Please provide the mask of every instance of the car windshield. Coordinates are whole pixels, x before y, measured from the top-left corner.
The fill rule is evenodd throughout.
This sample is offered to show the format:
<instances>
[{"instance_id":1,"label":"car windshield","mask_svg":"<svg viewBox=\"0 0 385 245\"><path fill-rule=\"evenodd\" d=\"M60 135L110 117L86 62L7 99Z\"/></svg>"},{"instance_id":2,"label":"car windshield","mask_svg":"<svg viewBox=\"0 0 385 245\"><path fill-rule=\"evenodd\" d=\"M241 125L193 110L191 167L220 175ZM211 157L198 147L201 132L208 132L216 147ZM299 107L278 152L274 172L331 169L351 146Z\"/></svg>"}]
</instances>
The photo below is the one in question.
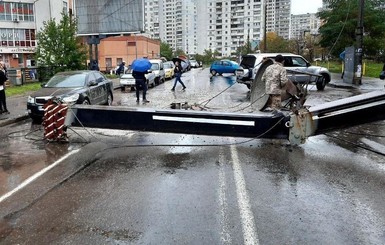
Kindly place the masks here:
<instances>
[{"instance_id":1,"label":"car windshield","mask_svg":"<svg viewBox=\"0 0 385 245\"><path fill-rule=\"evenodd\" d=\"M164 68L168 69L166 68L172 68L172 64L170 63L164 63Z\"/></svg>"},{"instance_id":2,"label":"car windshield","mask_svg":"<svg viewBox=\"0 0 385 245\"><path fill-rule=\"evenodd\" d=\"M245 68L253 68L255 64L256 58L257 57L251 56L244 56L243 58L242 56L241 66Z\"/></svg>"},{"instance_id":3,"label":"car windshield","mask_svg":"<svg viewBox=\"0 0 385 245\"><path fill-rule=\"evenodd\" d=\"M46 87L80 87L84 86L86 78L86 74L58 74L51 78L45 86Z\"/></svg>"},{"instance_id":4,"label":"car windshield","mask_svg":"<svg viewBox=\"0 0 385 245\"><path fill-rule=\"evenodd\" d=\"M126 70L125 73L126 74L132 74L132 68L131 70L130 68Z\"/></svg>"},{"instance_id":5,"label":"car windshield","mask_svg":"<svg viewBox=\"0 0 385 245\"><path fill-rule=\"evenodd\" d=\"M159 70L159 64L155 63L152 63L151 70Z\"/></svg>"}]
</instances>

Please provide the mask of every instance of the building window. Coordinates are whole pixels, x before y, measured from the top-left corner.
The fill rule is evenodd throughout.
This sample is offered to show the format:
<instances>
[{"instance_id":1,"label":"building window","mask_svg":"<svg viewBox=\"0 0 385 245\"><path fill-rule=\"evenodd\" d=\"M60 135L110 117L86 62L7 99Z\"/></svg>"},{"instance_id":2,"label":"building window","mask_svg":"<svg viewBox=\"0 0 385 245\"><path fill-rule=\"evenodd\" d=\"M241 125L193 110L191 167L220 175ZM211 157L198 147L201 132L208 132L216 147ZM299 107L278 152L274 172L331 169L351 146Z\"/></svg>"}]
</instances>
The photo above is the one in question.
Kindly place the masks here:
<instances>
[{"instance_id":1,"label":"building window","mask_svg":"<svg viewBox=\"0 0 385 245\"><path fill-rule=\"evenodd\" d=\"M35 30L31 29L12 29L0 28L0 46L17 47L35 47L36 43Z\"/></svg>"},{"instance_id":2,"label":"building window","mask_svg":"<svg viewBox=\"0 0 385 245\"><path fill-rule=\"evenodd\" d=\"M32 22L34 21L34 15L33 4L31 3L23 3L19 2L15 3L11 2L5 2L1 1L0 4L0 21L13 21L17 22L21 21Z\"/></svg>"},{"instance_id":3,"label":"building window","mask_svg":"<svg viewBox=\"0 0 385 245\"><path fill-rule=\"evenodd\" d=\"M68 3L65 1L63 1L63 12L66 13L68 12Z\"/></svg>"}]
</instances>

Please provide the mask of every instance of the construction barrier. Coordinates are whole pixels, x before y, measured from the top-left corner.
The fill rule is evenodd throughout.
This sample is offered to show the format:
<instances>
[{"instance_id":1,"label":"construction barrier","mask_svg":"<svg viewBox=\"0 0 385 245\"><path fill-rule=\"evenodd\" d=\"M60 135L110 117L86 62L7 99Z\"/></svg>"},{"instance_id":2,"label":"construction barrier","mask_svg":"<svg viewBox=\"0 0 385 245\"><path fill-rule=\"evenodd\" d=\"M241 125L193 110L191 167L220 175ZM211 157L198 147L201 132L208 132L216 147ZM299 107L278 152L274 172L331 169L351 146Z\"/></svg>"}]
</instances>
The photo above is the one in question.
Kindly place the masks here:
<instances>
[{"instance_id":1,"label":"construction barrier","mask_svg":"<svg viewBox=\"0 0 385 245\"><path fill-rule=\"evenodd\" d=\"M68 138L66 132L67 128L64 123L68 108L68 104L63 104L57 101L49 100L44 106L44 115L43 119L44 133L44 139L51 141L64 142L68 142Z\"/></svg>"}]
</instances>

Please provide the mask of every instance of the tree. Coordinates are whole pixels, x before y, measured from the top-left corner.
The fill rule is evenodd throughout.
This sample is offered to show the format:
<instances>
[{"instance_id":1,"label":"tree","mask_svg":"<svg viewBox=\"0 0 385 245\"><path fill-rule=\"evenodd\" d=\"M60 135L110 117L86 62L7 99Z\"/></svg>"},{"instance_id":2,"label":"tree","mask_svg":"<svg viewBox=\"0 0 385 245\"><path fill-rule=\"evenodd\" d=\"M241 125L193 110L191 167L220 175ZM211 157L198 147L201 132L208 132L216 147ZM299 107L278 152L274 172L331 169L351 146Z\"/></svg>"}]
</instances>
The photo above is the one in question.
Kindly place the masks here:
<instances>
[{"instance_id":1,"label":"tree","mask_svg":"<svg viewBox=\"0 0 385 245\"><path fill-rule=\"evenodd\" d=\"M37 61L39 66L56 67L55 71L86 69L86 62L87 52L85 46L81 45L80 39L76 37L77 27L76 20L72 19L68 14L62 12L62 17L59 23L52 19L43 23L43 26L37 34L38 45L36 55Z\"/></svg>"},{"instance_id":2,"label":"tree","mask_svg":"<svg viewBox=\"0 0 385 245\"><path fill-rule=\"evenodd\" d=\"M172 48L169 44L165 42L161 42L160 45L160 53L161 57L165 57L167 60L171 60L173 57L173 53Z\"/></svg>"},{"instance_id":3,"label":"tree","mask_svg":"<svg viewBox=\"0 0 385 245\"><path fill-rule=\"evenodd\" d=\"M319 31L321 35L320 45L325 48L329 48L329 53L338 57L339 54L347 47L355 45L356 41L356 30L358 23L359 0L326 0L329 4L330 9L322 11L318 13L319 17L323 20L324 24L320 27ZM364 21L363 53L367 56L377 56L384 49L385 29L385 9L380 7L384 0L366 0L365 3L363 23Z\"/></svg>"},{"instance_id":4,"label":"tree","mask_svg":"<svg viewBox=\"0 0 385 245\"><path fill-rule=\"evenodd\" d=\"M272 32L268 32L266 38L266 46L267 50L265 52L279 53L284 52L288 52L290 49L290 42L282 37L278 36L276 33ZM260 47L264 47L264 42L263 40L260 44Z\"/></svg>"},{"instance_id":5,"label":"tree","mask_svg":"<svg viewBox=\"0 0 385 245\"><path fill-rule=\"evenodd\" d=\"M180 56L187 56L185 52L181 49L177 49L174 53L174 55L175 57Z\"/></svg>"}]
</instances>

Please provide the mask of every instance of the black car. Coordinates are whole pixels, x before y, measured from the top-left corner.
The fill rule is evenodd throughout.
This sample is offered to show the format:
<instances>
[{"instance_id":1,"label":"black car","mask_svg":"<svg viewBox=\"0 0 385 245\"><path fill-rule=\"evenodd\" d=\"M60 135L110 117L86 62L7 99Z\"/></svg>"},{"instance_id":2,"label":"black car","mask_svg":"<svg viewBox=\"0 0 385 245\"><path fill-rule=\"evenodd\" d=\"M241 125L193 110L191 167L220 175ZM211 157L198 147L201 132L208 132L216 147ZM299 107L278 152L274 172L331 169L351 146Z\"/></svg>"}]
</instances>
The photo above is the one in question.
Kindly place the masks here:
<instances>
[{"instance_id":1,"label":"black car","mask_svg":"<svg viewBox=\"0 0 385 245\"><path fill-rule=\"evenodd\" d=\"M55 98L67 104L86 104L111 105L113 100L113 85L112 81L106 78L103 74L98 71L84 70L79 71L73 71L61 72L54 75L46 84L42 84L42 88L30 95L27 102L27 108L29 116L34 120L41 120L44 115L44 111L43 107L49 99Z\"/></svg>"}]
</instances>

